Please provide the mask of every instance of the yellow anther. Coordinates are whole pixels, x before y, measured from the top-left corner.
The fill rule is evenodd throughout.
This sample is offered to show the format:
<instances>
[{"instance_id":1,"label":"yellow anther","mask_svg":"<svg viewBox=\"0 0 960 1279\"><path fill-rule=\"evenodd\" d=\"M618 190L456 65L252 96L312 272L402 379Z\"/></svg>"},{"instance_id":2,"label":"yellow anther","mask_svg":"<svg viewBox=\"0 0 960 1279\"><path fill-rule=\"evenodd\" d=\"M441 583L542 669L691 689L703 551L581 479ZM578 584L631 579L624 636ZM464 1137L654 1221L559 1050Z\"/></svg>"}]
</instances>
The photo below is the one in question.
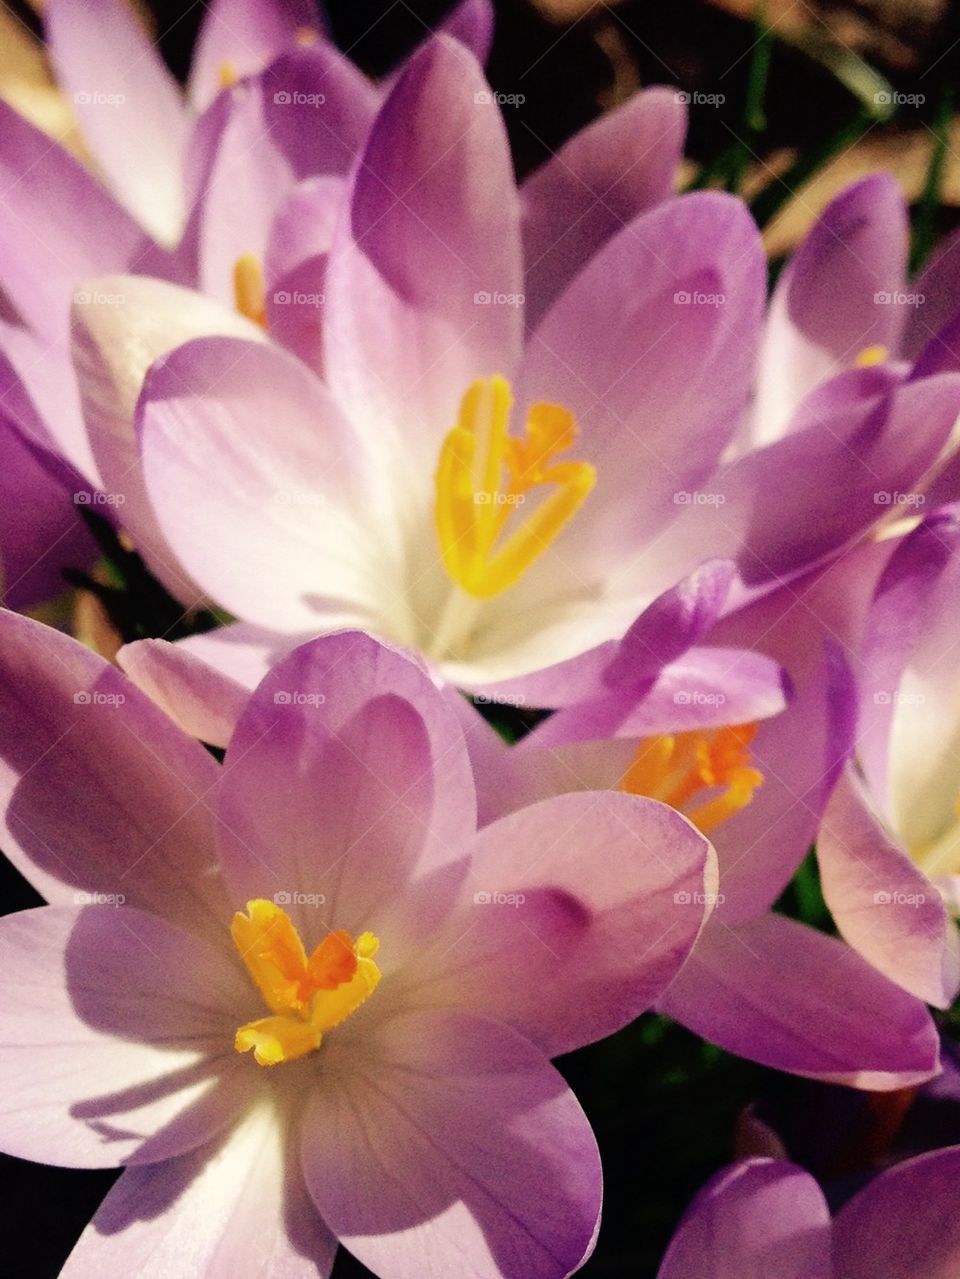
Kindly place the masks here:
<instances>
[{"instance_id":1,"label":"yellow anther","mask_svg":"<svg viewBox=\"0 0 960 1279\"><path fill-rule=\"evenodd\" d=\"M524 437L508 436L511 395L508 382L499 375L475 381L463 397L458 423L444 438L437 471L435 519L442 559L450 579L469 594L481 599L494 597L515 584L550 545L576 513L596 483L596 471L588 462L555 459L573 446L578 432L572 414L558 405L537 402L530 408ZM512 519L534 490L544 485L553 488L521 522ZM518 524L511 533L506 528L509 523Z\"/></svg>"},{"instance_id":2,"label":"yellow anther","mask_svg":"<svg viewBox=\"0 0 960 1279\"><path fill-rule=\"evenodd\" d=\"M757 730L756 723L716 729L650 737L643 740L620 784L622 790L654 798L682 811L703 833L712 830L750 803L756 789L763 783L763 774L753 766L749 749Z\"/></svg>"},{"instance_id":3,"label":"yellow anther","mask_svg":"<svg viewBox=\"0 0 960 1279\"><path fill-rule=\"evenodd\" d=\"M266 327L265 292L265 284L262 266L258 258L253 253L246 253L239 257L234 265L233 280L235 307L239 313L262 327Z\"/></svg>"},{"instance_id":4,"label":"yellow anther","mask_svg":"<svg viewBox=\"0 0 960 1279\"><path fill-rule=\"evenodd\" d=\"M869 346L860 351L855 360L855 366L862 368L872 367L882 363L889 358L889 352L887 347L881 344Z\"/></svg>"},{"instance_id":5,"label":"yellow anther","mask_svg":"<svg viewBox=\"0 0 960 1279\"><path fill-rule=\"evenodd\" d=\"M253 980L273 1015L242 1025L236 1032L235 1049L242 1053L252 1050L258 1064L268 1066L295 1059L319 1048L324 1033L342 1022L373 993L382 975L373 960L380 943L374 934L366 931L355 940L345 931L329 932L308 958L296 928L282 908L262 898L247 903L247 913L237 912L231 926L232 939Z\"/></svg>"},{"instance_id":6,"label":"yellow anther","mask_svg":"<svg viewBox=\"0 0 960 1279\"><path fill-rule=\"evenodd\" d=\"M318 31L314 28L309 26L300 26L295 33L294 38L297 45L303 47L309 47L313 45L318 41L319 37Z\"/></svg>"},{"instance_id":7,"label":"yellow anther","mask_svg":"<svg viewBox=\"0 0 960 1279\"><path fill-rule=\"evenodd\" d=\"M222 60L218 67L218 86L220 90L231 88L238 82L239 78L238 72L234 63L229 60Z\"/></svg>"}]
</instances>

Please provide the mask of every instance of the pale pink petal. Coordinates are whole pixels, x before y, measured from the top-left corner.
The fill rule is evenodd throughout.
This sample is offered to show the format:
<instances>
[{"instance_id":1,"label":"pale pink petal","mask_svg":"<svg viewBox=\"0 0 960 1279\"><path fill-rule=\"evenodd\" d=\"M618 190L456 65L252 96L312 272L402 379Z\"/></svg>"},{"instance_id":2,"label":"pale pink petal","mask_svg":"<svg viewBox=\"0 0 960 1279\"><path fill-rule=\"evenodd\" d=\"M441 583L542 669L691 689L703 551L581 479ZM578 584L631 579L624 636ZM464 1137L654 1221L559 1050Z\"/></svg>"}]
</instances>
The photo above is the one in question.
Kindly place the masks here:
<instances>
[{"instance_id":1,"label":"pale pink petal","mask_svg":"<svg viewBox=\"0 0 960 1279\"><path fill-rule=\"evenodd\" d=\"M817 854L825 900L843 936L874 966L907 991L935 1006L948 1007L960 986L960 950L956 927L949 917L938 890L884 828L867 791L852 765L848 765L831 797L817 839Z\"/></svg>"},{"instance_id":2,"label":"pale pink petal","mask_svg":"<svg viewBox=\"0 0 960 1279\"><path fill-rule=\"evenodd\" d=\"M244 620L292 634L328 631L352 624L374 629L382 607L402 608L382 580L394 581L394 561L400 553L390 514L381 507L375 523L366 518L369 502L376 502L376 474L358 447L340 410L319 380L293 356L270 344L215 338L185 344L152 367L137 410L145 484L166 542L209 596Z\"/></svg>"},{"instance_id":3,"label":"pale pink petal","mask_svg":"<svg viewBox=\"0 0 960 1279\"><path fill-rule=\"evenodd\" d=\"M47 39L60 81L71 96L87 143L117 197L160 244L175 245L184 224L183 167L188 126L179 88L136 16L118 0L50 0L44 11Z\"/></svg>"},{"instance_id":4,"label":"pale pink petal","mask_svg":"<svg viewBox=\"0 0 960 1279\"><path fill-rule=\"evenodd\" d=\"M213 101L220 89L225 74L241 78L259 71L280 52L294 44L298 36L307 40L309 32L316 36L321 17L311 0L213 0L206 8L193 54L188 87L189 100L198 111L202 111Z\"/></svg>"},{"instance_id":5,"label":"pale pink petal","mask_svg":"<svg viewBox=\"0 0 960 1279\"><path fill-rule=\"evenodd\" d=\"M128 1169L108 1195L61 1271L63 1279L94 1279L105 1274L137 1275L141 1279L199 1276L212 1279L326 1279L332 1268L337 1241L323 1224L307 1194L281 1111L263 1102L251 1110L223 1140L163 1164Z\"/></svg>"},{"instance_id":6,"label":"pale pink petal","mask_svg":"<svg viewBox=\"0 0 960 1279\"><path fill-rule=\"evenodd\" d=\"M104 491L122 499L124 525L151 569L177 598L194 605L202 594L178 562L163 538L144 486L134 428L136 404L147 372L155 360L188 340L205 335L231 335L259 342L264 337L258 326L202 295L156 279L117 275L86 283L82 291L87 300L75 302L73 313L73 355L89 439Z\"/></svg>"},{"instance_id":7,"label":"pale pink petal","mask_svg":"<svg viewBox=\"0 0 960 1279\"><path fill-rule=\"evenodd\" d=\"M561 795L521 810L485 828L477 838L460 908L412 976L416 998L440 1005L468 1007L508 1022L553 1057L614 1032L651 1006L689 955L715 895L715 864L709 843L683 817L664 805L620 792L601 791Z\"/></svg>"},{"instance_id":8,"label":"pale pink petal","mask_svg":"<svg viewBox=\"0 0 960 1279\"><path fill-rule=\"evenodd\" d=\"M680 93L658 85L635 94L578 132L526 179L521 187L527 324L534 326L554 299L604 244L634 217L672 195L686 130L686 114Z\"/></svg>"},{"instance_id":9,"label":"pale pink petal","mask_svg":"<svg viewBox=\"0 0 960 1279\"><path fill-rule=\"evenodd\" d=\"M715 1176L697 1195L678 1227L656 1279L775 1279L835 1279L830 1262L830 1213L822 1192L811 1174L787 1161L758 1159L740 1161Z\"/></svg>"},{"instance_id":10,"label":"pale pink petal","mask_svg":"<svg viewBox=\"0 0 960 1279\"><path fill-rule=\"evenodd\" d=\"M362 437L390 446L394 454L394 483L413 502L429 501L440 442L455 421L462 396L476 377L511 373L519 355L522 328L519 206L503 120L477 63L465 47L445 36L436 36L411 59L375 121L348 194L349 216L343 217L328 261L325 324L325 366L335 397L348 407Z\"/></svg>"},{"instance_id":11,"label":"pale pink petal","mask_svg":"<svg viewBox=\"0 0 960 1279\"><path fill-rule=\"evenodd\" d=\"M879 974L848 945L783 916L772 913L729 928L718 914L708 925L693 954L659 1004L660 1009L700 1035L730 1051L780 1070L869 1090L890 1090L922 1082L939 1071L939 1045L936 1029L924 1005Z\"/></svg>"},{"instance_id":12,"label":"pale pink petal","mask_svg":"<svg viewBox=\"0 0 960 1279\"><path fill-rule=\"evenodd\" d=\"M955 1210L956 1187L960 1173L960 1149L956 1146L912 1158L882 1173L843 1206L834 1223L835 1273L839 1279L921 1279L954 1279L960 1271L960 1219Z\"/></svg>"},{"instance_id":13,"label":"pale pink petal","mask_svg":"<svg viewBox=\"0 0 960 1279\"><path fill-rule=\"evenodd\" d=\"M242 1078L244 1062L232 1051L236 1026L254 1013L257 997L237 965L206 942L120 901L80 907L42 907L0 919L0 1068L5 1152L33 1160L67 1166L113 1166L131 1159L162 1160L199 1145L224 1127L249 1094L250 1080Z\"/></svg>"},{"instance_id":14,"label":"pale pink petal","mask_svg":"<svg viewBox=\"0 0 960 1279\"><path fill-rule=\"evenodd\" d=\"M348 632L307 643L276 665L254 693L237 726L228 749L220 803L222 860L226 881L238 905L253 897L271 897L285 904L306 937L343 927L355 935L369 929L380 935L382 968L394 968L448 915L464 873L464 857L475 829L475 804L469 760L458 720L423 668L410 657L361 634Z\"/></svg>"},{"instance_id":15,"label":"pale pink petal","mask_svg":"<svg viewBox=\"0 0 960 1279\"><path fill-rule=\"evenodd\" d=\"M566 1279L592 1251L599 1219L601 1172L592 1131L572 1093L542 1054L509 1028L462 1012L415 1012L389 1020L367 1051L339 1053L331 1035L331 1086L314 1089L304 1120L302 1158L307 1185L325 1220L349 1250L384 1279L420 1279L424 1276L455 1276L459 1279Z\"/></svg>"},{"instance_id":16,"label":"pale pink petal","mask_svg":"<svg viewBox=\"0 0 960 1279\"><path fill-rule=\"evenodd\" d=\"M145 696L102 659L61 633L12 613L0 612L0 793L4 807L2 849L49 901L74 903L77 891L125 895L128 902L195 928L220 928L228 910L215 870L214 823L209 806L220 772L205 750L180 732Z\"/></svg>"}]
</instances>

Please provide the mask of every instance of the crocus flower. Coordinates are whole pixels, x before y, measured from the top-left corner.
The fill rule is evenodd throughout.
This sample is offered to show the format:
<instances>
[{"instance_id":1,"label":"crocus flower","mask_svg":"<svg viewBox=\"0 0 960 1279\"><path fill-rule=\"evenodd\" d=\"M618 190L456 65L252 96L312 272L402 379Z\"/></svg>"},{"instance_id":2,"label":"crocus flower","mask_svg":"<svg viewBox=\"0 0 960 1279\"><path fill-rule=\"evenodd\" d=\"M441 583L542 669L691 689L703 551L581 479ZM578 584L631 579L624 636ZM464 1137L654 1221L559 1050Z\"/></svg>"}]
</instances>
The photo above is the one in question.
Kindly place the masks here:
<instances>
[{"instance_id":1,"label":"crocus flower","mask_svg":"<svg viewBox=\"0 0 960 1279\"><path fill-rule=\"evenodd\" d=\"M957 931L943 904L958 912L960 876L960 765L956 759L960 716L957 706L954 649L960 585L960 525L955 507L935 511L899 542L878 579L853 658L859 685L859 727L855 754L846 768L825 815L818 843L825 895L843 934L891 979L934 1003L949 1003L960 980Z\"/></svg>"},{"instance_id":2,"label":"crocus flower","mask_svg":"<svg viewBox=\"0 0 960 1279\"><path fill-rule=\"evenodd\" d=\"M811 847L834 783L855 741L855 688L839 646L839 631L826 647L821 638L827 614L813 583L796 583L788 603L774 593L720 622L736 579L729 564L708 564L642 615L617 649L608 654L596 688L552 715L517 745L508 749L476 729L468 735L479 767L481 812L486 821L550 795L603 787L647 795L678 808L711 839L718 853L720 876L716 906L684 968L658 1001L658 1008L715 1044L778 1069L867 1089L890 1089L926 1078L938 1068L937 1035L925 1006L871 966L855 947L773 911L773 905ZM785 709L762 665L770 659L740 646L757 640L785 665L793 692ZM932 993L944 1004L952 993L941 988Z\"/></svg>"},{"instance_id":3,"label":"crocus flower","mask_svg":"<svg viewBox=\"0 0 960 1279\"><path fill-rule=\"evenodd\" d=\"M139 400L138 431L146 487L166 543L205 593L242 621L204 644L203 656L242 679L278 652L316 632L352 624L424 653L452 683L480 690L554 666L622 635L646 604L713 554L737 559L749 598L835 553L883 516L875 492L909 488L937 458L960 407L960 377L944 373L905 382L888 364L852 369L817 387L800 405L786 437L726 462L749 410L761 331L765 274L758 234L740 201L709 191L660 202L622 226L577 271L530 331L524 332L521 215L500 115L477 66L441 36L413 60L379 113L354 174L325 261L320 355L309 370L270 341L196 340L153 364ZM78 346L101 386L138 380L114 353L116 334L147 326L148 309L107 318L79 317ZM565 668L551 687L538 683L543 706L561 704L570 675Z\"/></svg>"},{"instance_id":4,"label":"crocus flower","mask_svg":"<svg viewBox=\"0 0 960 1279\"><path fill-rule=\"evenodd\" d=\"M221 0L205 14L185 104L148 39L116 0L85 6L59 0L48 7L48 32L55 61L73 95L110 190L49 139L6 108L0 138L0 280L21 314L22 325L0 325L5 378L31 406L11 422L43 456L66 459L76 472L66 492L86 491L108 518L118 515L152 569L174 595L192 605L202 593L160 535L142 484L131 424L136 393L149 362L195 336L217 334L255 339L265 318L275 340L304 357L316 354L324 291L324 266L346 173L366 136L385 88L373 85L325 39L306 2L277 8L268 0ZM670 90L643 92L574 138L525 185L523 231L528 254L530 303L541 307L618 225L670 194L684 136L685 108ZM80 401L64 337L70 300L76 304L78 327L114 348L136 372L110 382L121 404L103 404L99 382L85 375L84 350L77 355L84 394ZM462 0L438 28L483 59L492 36L492 11L487 0ZM118 270L161 278L153 293L134 281L84 287L90 278ZM224 306L190 305L173 285L195 287ZM165 221L165 231L136 221L140 207ZM163 135L163 146L142 147L143 130ZM135 338L127 321L128 309L141 317ZM52 541L41 526L37 559ZM116 42L100 39L105 27L119 32Z\"/></svg>"},{"instance_id":5,"label":"crocus flower","mask_svg":"<svg viewBox=\"0 0 960 1279\"><path fill-rule=\"evenodd\" d=\"M626 794L562 795L476 831L472 774L458 718L419 664L361 634L340 634L297 649L254 691L221 765L179 730L116 670L69 638L13 613L0 614L0 709L4 848L51 904L0 920L0 1061L7 1107L3 1148L24 1158L77 1167L127 1166L63 1271L68 1276L94 1273L329 1275L337 1238L379 1275L566 1276L592 1249L599 1214L600 1172L590 1126L548 1058L609 1033L650 1005L690 953L716 885L713 852L703 835L665 805Z\"/></svg>"},{"instance_id":6,"label":"crocus flower","mask_svg":"<svg viewBox=\"0 0 960 1279\"><path fill-rule=\"evenodd\" d=\"M776 440L789 431L798 405L816 386L850 367L882 367L894 376L915 378L958 367L953 334L957 321L955 265L949 252L940 253L913 282L908 279L909 217L904 195L890 174L877 173L855 182L830 203L781 274L773 294L764 333L756 400L747 433L752 442Z\"/></svg>"},{"instance_id":7,"label":"crocus flower","mask_svg":"<svg viewBox=\"0 0 960 1279\"><path fill-rule=\"evenodd\" d=\"M0 320L0 440L4 446L4 471L35 499L22 505L17 530L1 529L8 605L23 606L62 589L61 566L85 564L91 556L74 503L86 503L113 519L123 504L133 533L150 545L153 526L133 483L108 490L99 455L117 453L85 429L67 342L70 303L117 305L116 294L88 293L80 287L87 277L113 270L135 271L242 294L243 270L234 285L232 271L239 255L265 240L272 214L294 190L303 175L345 173L371 121L378 97L372 85L323 39L294 41L295 6L275 13L270 3L223 0L207 13L190 88L193 102L205 105L216 60L225 68L269 61L260 75L224 94L197 120L128 7L116 0L54 0L45 10L49 50L71 99L106 187L63 148L0 102L0 283L15 312ZM323 145L295 140L315 135L318 100L327 108ZM178 592L188 585L183 573L171 572L169 555L157 571ZM228 315L218 331L250 334L254 326ZM243 225L234 207L246 182L258 197L243 196ZM270 107L283 122L271 130ZM231 273L224 282L221 267L229 259Z\"/></svg>"},{"instance_id":8,"label":"crocus flower","mask_svg":"<svg viewBox=\"0 0 960 1279\"><path fill-rule=\"evenodd\" d=\"M960 1147L950 1147L903 1162L877 1176L845 1203L833 1217L820 1187L811 1175L790 1161L760 1158L740 1161L716 1175L699 1193L680 1224L658 1273L658 1279L773 1279L918 1279L953 1279L960 1268L960 1230L953 1207L960 1164Z\"/></svg>"}]
</instances>

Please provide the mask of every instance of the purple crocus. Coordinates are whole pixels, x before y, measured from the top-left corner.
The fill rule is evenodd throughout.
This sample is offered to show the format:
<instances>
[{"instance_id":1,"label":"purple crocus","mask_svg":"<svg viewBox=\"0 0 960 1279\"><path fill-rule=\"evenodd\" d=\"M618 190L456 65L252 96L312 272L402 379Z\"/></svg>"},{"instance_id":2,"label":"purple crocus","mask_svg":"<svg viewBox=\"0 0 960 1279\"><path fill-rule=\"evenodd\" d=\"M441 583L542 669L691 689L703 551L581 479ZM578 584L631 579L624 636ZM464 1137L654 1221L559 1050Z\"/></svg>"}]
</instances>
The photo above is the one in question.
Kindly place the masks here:
<instances>
[{"instance_id":1,"label":"purple crocus","mask_svg":"<svg viewBox=\"0 0 960 1279\"><path fill-rule=\"evenodd\" d=\"M382 92L329 43L309 0L278 6L271 0L220 0L205 13L186 97L181 93L140 24L120 0L54 0L45 8L47 47L103 183L50 138L0 102L0 280L16 314L0 320L0 432L7 475L36 497L15 532L2 528L8 604L20 607L62 589L61 565L84 563L90 554L72 501L88 504L132 533L163 582L178 596L195 598L196 588L169 553L158 555L156 526L136 478L118 457L119 441L84 420L83 408L98 423L95 410L80 404L69 353L67 326L70 304L116 308L132 291L81 288L87 278L113 271L138 272L179 286L191 285L246 314L255 313L263 287L295 287L302 257L312 260L346 173L366 135ZM485 57L492 31L492 13L486 0L464 0L443 25ZM150 358L197 334L189 324L162 324L153 330ZM229 312L199 330L255 337L256 326Z\"/></svg>"},{"instance_id":2,"label":"purple crocus","mask_svg":"<svg viewBox=\"0 0 960 1279\"><path fill-rule=\"evenodd\" d=\"M938 1069L937 1035L921 999L904 995L888 967L884 977L852 946L771 909L809 850L834 784L855 741L856 691L839 646L839 630L826 646L822 639L827 611L811 582L796 584L788 602L774 593L720 623L736 579L731 564L706 565L645 612L619 645L599 653L595 682L515 746L507 749L475 725L468 738L477 761L482 815L486 821L552 794L604 787L651 796L678 808L714 842L720 867L717 903L687 963L656 1006L711 1042L775 1068L867 1089L889 1089L924 1079ZM742 645L757 639L786 666L791 694L786 708L775 677L784 678L774 661ZM920 995L944 1005L953 992L941 986ZM856 595L848 590L844 603L852 608Z\"/></svg>"},{"instance_id":3,"label":"purple crocus","mask_svg":"<svg viewBox=\"0 0 960 1279\"><path fill-rule=\"evenodd\" d=\"M202 592L163 540L144 490L133 437L133 406L149 363L191 338L216 334L256 340L266 319L274 339L305 359L316 355L324 292L324 268L346 175L370 129L386 87L373 85L325 37L308 1L278 7L269 0L219 0L205 16L184 101L151 43L117 0L85 5L55 0L46 11L53 60L72 95L106 186L33 126L0 104L0 279L19 315L19 323L0 322L0 410L46 466L66 459L73 471L64 489L58 474L48 482L52 500L80 492L129 532L155 574L182 601L193 604ZM686 111L668 89L645 91L574 138L525 185L524 235L532 270L526 291L541 308L615 227L670 193L679 161ZM484 59L493 33L488 0L462 0L438 29ZM124 360L124 372L104 381L87 367L89 345L103 344ZM66 545L38 521L27 559L52 561ZM76 355L83 394L79 397L66 338L71 301L80 333L90 330ZM162 279L151 291L138 280L85 282L117 271ZM222 303L219 310L180 291L186 286ZM77 521L69 504L60 518L64 528ZM100 38L106 26L117 34L110 42Z\"/></svg>"},{"instance_id":4,"label":"purple crocus","mask_svg":"<svg viewBox=\"0 0 960 1279\"><path fill-rule=\"evenodd\" d=\"M875 1177L832 1216L817 1181L801 1167L783 1160L758 1158L739 1161L716 1175L699 1193L679 1226L657 1275L661 1279L812 1279L950 1279L960 1273L960 1229L954 1207L960 1164L960 1147L950 1147L903 1162Z\"/></svg>"},{"instance_id":5,"label":"purple crocus","mask_svg":"<svg viewBox=\"0 0 960 1279\"><path fill-rule=\"evenodd\" d=\"M0 707L4 848L51 904L0 920L0 1064L7 1106L3 1148L21 1157L75 1167L127 1166L65 1267L64 1275L127 1273L328 1275L338 1239L380 1275L566 1276L594 1246L600 1205L600 1169L590 1126L548 1058L613 1032L652 1004L690 953L716 888L713 853L706 839L675 811L645 798L608 792L559 796L476 830L472 769L457 716L418 663L362 634L343 634L309 643L281 662L254 693L240 718L222 767L113 668L74 641L13 613L0 614Z\"/></svg>"},{"instance_id":6,"label":"purple crocus","mask_svg":"<svg viewBox=\"0 0 960 1279\"><path fill-rule=\"evenodd\" d=\"M273 342L210 337L185 344L152 366L140 396L137 427L145 487L166 545L203 592L241 620L191 650L245 684L279 652L315 633L355 625L425 654L452 683L482 691L563 663L623 634L647 604L713 554L737 560L744 586L731 608L839 552L886 514L876 492L909 490L938 458L960 405L960 374L907 378L888 361L834 376L803 399L782 439L739 452L758 368L766 273L758 233L741 202L713 191L658 201L611 233L524 327L524 220L499 111L471 55L441 36L414 59L382 107L355 168L319 274L324 301L308 367ZM136 385L147 369L117 355L116 337L148 330L160 311L146 299L107 318L77 314L76 345L98 404L131 432L129 398L110 397L111 384ZM562 666L552 684L537 680L540 705L562 703L571 672Z\"/></svg>"},{"instance_id":7,"label":"purple crocus","mask_svg":"<svg viewBox=\"0 0 960 1279\"><path fill-rule=\"evenodd\" d=\"M947 1004L960 985L960 958L957 931L951 916L960 909L960 762L956 756L960 719L957 708L955 661L957 608L960 603L960 523L955 506L932 513L896 545L876 583L852 655L859 684L859 722L856 747L827 809L817 841L825 895L843 935L891 979L930 1002Z\"/></svg>"},{"instance_id":8,"label":"purple crocus","mask_svg":"<svg viewBox=\"0 0 960 1279\"><path fill-rule=\"evenodd\" d=\"M105 185L56 142L0 102L0 283L11 306L0 321L0 433L5 481L33 500L20 503L17 526L0 528L7 605L19 607L39 602L62 589L61 567L85 565L92 556L75 505L92 506L150 540L153 522L137 504L136 484L110 488L85 427L68 348L69 305L117 305L117 296L81 289L84 279L110 271L134 271L209 288L218 264L232 252L231 263L266 235L267 197L246 203L246 239L234 247L239 172L228 194L224 168L235 167L235 149L246 139L244 177L278 206L296 185L298 159L314 172L344 173L370 122L377 100L373 87L324 40L295 39L295 5L282 12L256 0L223 0L209 11L201 35L188 105L128 7L113 0L54 0L45 10L48 48ZM257 131L251 104L293 85L309 101L330 100L327 148L295 148L290 138L317 112L291 97L286 114L287 133L273 137L262 117ZM195 118L196 105L207 105L216 69L247 67L256 48L259 78L225 91L202 117ZM166 569L171 588L182 591L187 579ZM254 326L230 324L226 331L250 334ZM292 51L274 59L286 44Z\"/></svg>"}]
</instances>

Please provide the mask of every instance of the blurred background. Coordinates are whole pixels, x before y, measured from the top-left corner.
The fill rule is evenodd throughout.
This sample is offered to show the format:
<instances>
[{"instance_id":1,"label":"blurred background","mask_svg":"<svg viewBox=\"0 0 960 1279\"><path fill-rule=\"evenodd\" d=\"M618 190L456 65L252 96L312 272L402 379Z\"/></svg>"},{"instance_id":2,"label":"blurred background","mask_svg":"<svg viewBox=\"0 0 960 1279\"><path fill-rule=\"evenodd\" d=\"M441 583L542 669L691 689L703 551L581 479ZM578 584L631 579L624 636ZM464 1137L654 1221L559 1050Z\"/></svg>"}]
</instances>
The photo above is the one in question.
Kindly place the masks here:
<instances>
[{"instance_id":1,"label":"blurred background","mask_svg":"<svg viewBox=\"0 0 960 1279\"><path fill-rule=\"evenodd\" d=\"M948 0L770 0L759 11L753 0L677 0L662 6L641 0L496 0L497 26L488 72L493 88L515 100L504 108L518 174L525 175L578 129L643 86L670 83L691 96L686 185L723 185L751 200L774 263L794 246L830 198L851 180L881 168L894 174L912 204L915 262L960 221L960 137L953 92L960 66L960 7ZM606 1173L606 1206L599 1246L583 1275L653 1279L666 1243L691 1196L713 1172L740 1153L789 1153L823 1178L838 1203L876 1167L927 1145L960 1140L960 1086L948 1042L948 1075L920 1093L868 1096L788 1078L728 1056L653 1014L612 1039L560 1062L597 1131ZM114 1174L69 1172L4 1159L0 1165L0 1274L5 1279L46 1279L56 1273L114 1178ZM331 29L340 48L374 77L393 67L450 7L442 0L327 0ZM0 9L0 94L41 127L79 148L67 103L56 92L42 51L40 7L18 2ZM156 0L136 5L174 72L183 79L204 10L203 0ZM810 862L779 903L784 912L830 930ZM3 912L39 904L39 899L4 862L0 875ZM342 1251L334 1279L348 1279L368 1273Z\"/></svg>"}]
</instances>

